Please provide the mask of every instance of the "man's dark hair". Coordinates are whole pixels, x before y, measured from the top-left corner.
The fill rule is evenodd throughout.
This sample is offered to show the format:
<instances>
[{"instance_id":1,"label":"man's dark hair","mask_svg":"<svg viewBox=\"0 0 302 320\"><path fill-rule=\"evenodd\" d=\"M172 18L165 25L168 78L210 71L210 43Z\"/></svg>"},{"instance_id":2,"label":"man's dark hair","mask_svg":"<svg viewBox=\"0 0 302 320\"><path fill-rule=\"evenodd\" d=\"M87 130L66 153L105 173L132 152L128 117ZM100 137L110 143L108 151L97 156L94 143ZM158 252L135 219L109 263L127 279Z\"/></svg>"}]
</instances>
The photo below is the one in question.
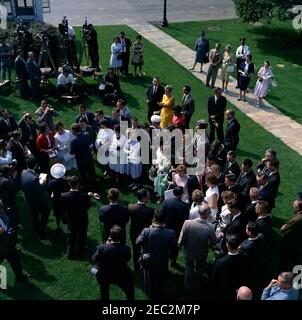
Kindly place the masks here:
<instances>
[{"instance_id":1,"label":"man's dark hair","mask_svg":"<svg viewBox=\"0 0 302 320\"><path fill-rule=\"evenodd\" d=\"M236 234L228 233L226 235L226 242L230 248L230 249L235 250L237 250L240 244L240 240L238 236Z\"/></svg>"},{"instance_id":2,"label":"man's dark hair","mask_svg":"<svg viewBox=\"0 0 302 320\"><path fill-rule=\"evenodd\" d=\"M235 200L228 203L227 204L228 209L240 209L240 205L239 201L234 199Z\"/></svg>"},{"instance_id":3,"label":"man's dark hair","mask_svg":"<svg viewBox=\"0 0 302 320\"><path fill-rule=\"evenodd\" d=\"M136 194L139 201L140 201L144 198L148 197L148 190L144 188L140 189L136 192Z\"/></svg>"},{"instance_id":4,"label":"man's dark hair","mask_svg":"<svg viewBox=\"0 0 302 320\"><path fill-rule=\"evenodd\" d=\"M116 242L120 241L122 235L122 231L120 226L116 225L114 225L110 230L109 235L112 240L112 241Z\"/></svg>"},{"instance_id":5,"label":"man's dark hair","mask_svg":"<svg viewBox=\"0 0 302 320\"><path fill-rule=\"evenodd\" d=\"M276 167L274 168L279 168L280 162L278 159L274 158L273 159L269 159L269 163L270 165Z\"/></svg>"},{"instance_id":6,"label":"man's dark hair","mask_svg":"<svg viewBox=\"0 0 302 320\"><path fill-rule=\"evenodd\" d=\"M79 108L83 108L83 109L87 110L87 108L85 104L81 104L80 103Z\"/></svg>"},{"instance_id":7,"label":"man's dark hair","mask_svg":"<svg viewBox=\"0 0 302 320\"><path fill-rule=\"evenodd\" d=\"M156 222L161 223L165 223L165 222L167 218L167 214L165 210L159 209L160 210L155 210L154 218Z\"/></svg>"},{"instance_id":8,"label":"man's dark hair","mask_svg":"<svg viewBox=\"0 0 302 320\"><path fill-rule=\"evenodd\" d=\"M81 132L81 128L79 124L77 123L75 123L71 125L71 130L77 133Z\"/></svg>"},{"instance_id":9,"label":"man's dark hair","mask_svg":"<svg viewBox=\"0 0 302 320\"><path fill-rule=\"evenodd\" d=\"M252 168L253 164L252 160L250 159L246 159L243 161L243 165L249 168Z\"/></svg>"},{"instance_id":10,"label":"man's dark hair","mask_svg":"<svg viewBox=\"0 0 302 320\"><path fill-rule=\"evenodd\" d=\"M230 156L234 158L236 158L236 152L234 150L230 150L230 152L229 150L227 154Z\"/></svg>"},{"instance_id":11,"label":"man's dark hair","mask_svg":"<svg viewBox=\"0 0 302 320\"><path fill-rule=\"evenodd\" d=\"M88 122L86 118L84 117L80 117L79 119L79 123L86 123L87 125Z\"/></svg>"},{"instance_id":12,"label":"man's dark hair","mask_svg":"<svg viewBox=\"0 0 302 320\"><path fill-rule=\"evenodd\" d=\"M190 93L191 91L191 87L188 85L184 85L184 88L187 93Z\"/></svg>"},{"instance_id":13,"label":"man's dark hair","mask_svg":"<svg viewBox=\"0 0 302 320\"><path fill-rule=\"evenodd\" d=\"M55 124L55 128L58 132L58 130L60 126L64 126L63 122L60 121Z\"/></svg>"},{"instance_id":14,"label":"man's dark hair","mask_svg":"<svg viewBox=\"0 0 302 320\"><path fill-rule=\"evenodd\" d=\"M251 234L254 238L255 237L259 234L259 225L255 222L253 221L251 221L247 223L247 229Z\"/></svg>"},{"instance_id":15,"label":"man's dark hair","mask_svg":"<svg viewBox=\"0 0 302 320\"><path fill-rule=\"evenodd\" d=\"M77 176L72 176L68 179L69 185L72 189L74 189L78 188L79 184L79 180Z\"/></svg>"},{"instance_id":16,"label":"man's dark hair","mask_svg":"<svg viewBox=\"0 0 302 320\"><path fill-rule=\"evenodd\" d=\"M126 104L126 101L123 99L118 99L117 103L118 102L119 103L123 106L127 105Z\"/></svg>"},{"instance_id":17,"label":"man's dark hair","mask_svg":"<svg viewBox=\"0 0 302 320\"><path fill-rule=\"evenodd\" d=\"M226 178L230 181L235 182L237 181L237 178L235 174L231 172L231 173L226 174L225 177Z\"/></svg>"},{"instance_id":18,"label":"man's dark hair","mask_svg":"<svg viewBox=\"0 0 302 320\"><path fill-rule=\"evenodd\" d=\"M96 113L100 115L104 115L104 111L102 110L97 110Z\"/></svg>"},{"instance_id":19,"label":"man's dark hair","mask_svg":"<svg viewBox=\"0 0 302 320\"><path fill-rule=\"evenodd\" d=\"M173 195L176 197L180 197L184 192L184 188L181 186L176 186L173 190Z\"/></svg>"},{"instance_id":20,"label":"man's dark hair","mask_svg":"<svg viewBox=\"0 0 302 320\"><path fill-rule=\"evenodd\" d=\"M104 119L100 122L100 126L105 125L103 126L109 127L110 125L110 124L109 120L105 119Z\"/></svg>"},{"instance_id":21,"label":"man's dark hair","mask_svg":"<svg viewBox=\"0 0 302 320\"><path fill-rule=\"evenodd\" d=\"M108 198L111 202L112 201L116 202L119 198L119 190L116 188L112 188L108 190Z\"/></svg>"},{"instance_id":22,"label":"man's dark hair","mask_svg":"<svg viewBox=\"0 0 302 320\"><path fill-rule=\"evenodd\" d=\"M268 213L269 206L268 202L263 200L259 200L257 203L257 204L260 208L262 212Z\"/></svg>"}]
</instances>

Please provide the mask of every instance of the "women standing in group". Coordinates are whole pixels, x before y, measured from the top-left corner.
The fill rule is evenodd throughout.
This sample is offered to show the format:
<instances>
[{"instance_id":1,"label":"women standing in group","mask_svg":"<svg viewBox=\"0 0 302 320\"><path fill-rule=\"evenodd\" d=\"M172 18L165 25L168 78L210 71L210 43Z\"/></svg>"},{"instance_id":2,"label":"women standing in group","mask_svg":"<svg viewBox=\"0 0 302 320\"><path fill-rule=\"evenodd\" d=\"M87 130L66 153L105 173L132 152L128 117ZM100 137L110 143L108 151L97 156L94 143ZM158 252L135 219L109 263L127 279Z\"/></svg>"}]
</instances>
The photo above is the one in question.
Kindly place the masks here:
<instances>
[{"instance_id":1,"label":"women standing in group","mask_svg":"<svg viewBox=\"0 0 302 320\"><path fill-rule=\"evenodd\" d=\"M132 64L134 67L134 76L138 75L137 74L137 67L139 67L139 76L141 76L143 75L142 68L144 64L143 56L143 52L144 48L142 41L142 36L140 35L139 34L136 38L136 40L133 45L133 53Z\"/></svg>"},{"instance_id":2,"label":"women standing in group","mask_svg":"<svg viewBox=\"0 0 302 320\"><path fill-rule=\"evenodd\" d=\"M237 100L239 101L244 100L242 101L246 102L246 94L251 77L254 73L254 65L252 62L252 55L248 54L246 57L246 61L241 64L239 69L240 77L239 82L240 94Z\"/></svg>"},{"instance_id":3,"label":"women standing in group","mask_svg":"<svg viewBox=\"0 0 302 320\"><path fill-rule=\"evenodd\" d=\"M258 98L257 108L258 106L259 108L262 104L263 98L265 98L271 85L274 78L274 76L272 70L270 66L270 62L269 61L265 61L263 66L260 69L258 73L258 79L255 88L254 93Z\"/></svg>"},{"instance_id":4,"label":"women standing in group","mask_svg":"<svg viewBox=\"0 0 302 320\"><path fill-rule=\"evenodd\" d=\"M119 44L119 39L118 37L114 37L113 40L113 42L111 46L111 50L110 65L113 69L115 74L119 74L119 69L122 65L121 53L122 47L120 43Z\"/></svg>"},{"instance_id":5,"label":"women standing in group","mask_svg":"<svg viewBox=\"0 0 302 320\"><path fill-rule=\"evenodd\" d=\"M197 63L200 63L200 73L202 73L203 64L209 62L209 40L205 38L205 33L203 30L200 34L200 38L198 38L195 44L196 57L193 67L189 69L192 70L194 70Z\"/></svg>"},{"instance_id":6,"label":"women standing in group","mask_svg":"<svg viewBox=\"0 0 302 320\"><path fill-rule=\"evenodd\" d=\"M228 90L227 89L229 81L230 74L233 72L234 72L233 55L231 51L231 47L232 46L228 45L225 47L225 51L223 55L222 67L221 68L222 88L222 90L225 94Z\"/></svg>"},{"instance_id":7,"label":"women standing in group","mask_svg":"<svg viewBox=\"0 0 302 320\"><path fill-rule=\"evenodd\" d=\"M70 154L70 142L73 138L73 134L68 130L64 129L64 126L62 122L57 122L56 127L57 132L55 136L55 141L57 149L57 157L60 163L62 163L66 169L67 170L78 167L76 165L75 157L71 155Z\"/></svg>"},{"instance_id":8,"label":"women standing in group","mask_svg":"<svg viewBox=\"0 0 302 320\"><path fill-rule=\"evenodd\" d=\"M160 126L162 129L167 127L168 125L172 123L173 115L173 109L175 105L175 99L172 95L172 86L168 85L166 85L164 89L165 90L165 94L163 96L162 101L158 104L162 108L160 114L161 119Z\"/></svg>"}]
</instances>

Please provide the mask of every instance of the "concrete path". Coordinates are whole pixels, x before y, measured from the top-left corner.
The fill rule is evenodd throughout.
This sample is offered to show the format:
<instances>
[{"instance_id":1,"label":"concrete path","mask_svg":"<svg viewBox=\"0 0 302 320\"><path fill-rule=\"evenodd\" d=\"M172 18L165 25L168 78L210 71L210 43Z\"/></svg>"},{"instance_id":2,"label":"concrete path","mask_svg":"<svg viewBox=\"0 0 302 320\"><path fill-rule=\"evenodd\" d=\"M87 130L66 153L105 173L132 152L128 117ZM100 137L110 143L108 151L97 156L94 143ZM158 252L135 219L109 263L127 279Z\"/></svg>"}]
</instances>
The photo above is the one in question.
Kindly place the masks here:
<instances>
[{"instance_id":1,"label":"concrete path","mask_svg":"<svg viewBox=\"0 0 302 320\"><path fill-rule=\"evenodd\" d=\"M82 25L86 15L88 19L88 22L97 25L119 25L131 23L140 23L148 21L161 21L163 16L163 0L84 0L80 1L70 0L50 0L51 12L44 14L44 20L49 23L56 25L61 21L64 14L69 20L70 24L75 26ZM169 22L190 21L235 18L234 2L231 0L167 0L167 18Z\"/></svg>"},{"instance_id":2,"label":"concrete path","mask_svg":"<svg viewBox=\"0 0 302 320\"><path fill-rule=\"evenodd\" d=\"M260 108L256 108L257 98L251 93L247 94L247 102L238 102L238 89L235 88L236 84L235 80L231 79L229 86L229 92L225 95L229 102L230 102L249 117L268 131L281 140L292 149L296 151L298 154L302 155L302 126L290 118L286 116L276 108L264 100L264 106ZM191 49L181 43L149 23L143 23L141 24L129 24L129 26L174 59L174 60L187 69L192 67L192 65L195 59L195 52ZM196 71L192 71L193 75L205 83L206 79L206 73L208 66L206 65L202 74ZM221 86L221 81L219 76L216 83L217 86ZM199 66L198 64L195 70L199 70Z\"/></svg>"}]
</instances>

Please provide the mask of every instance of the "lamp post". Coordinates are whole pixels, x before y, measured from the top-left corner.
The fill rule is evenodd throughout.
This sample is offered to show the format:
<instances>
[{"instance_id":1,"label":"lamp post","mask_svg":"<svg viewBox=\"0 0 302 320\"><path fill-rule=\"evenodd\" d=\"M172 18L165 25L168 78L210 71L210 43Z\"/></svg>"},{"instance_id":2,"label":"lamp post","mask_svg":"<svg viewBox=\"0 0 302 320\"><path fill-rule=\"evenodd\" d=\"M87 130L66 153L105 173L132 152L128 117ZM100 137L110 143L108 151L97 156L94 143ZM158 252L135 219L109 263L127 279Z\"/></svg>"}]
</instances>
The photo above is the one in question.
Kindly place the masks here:
<instances>
[{"instance_id":1,"label":"lamp post","mask_svg":"<svg viewBox=\"0 0 302 320\"><path fill-rule=\"evenodd\" d=\"M164 0L163 16L163 21L161 22L161 26L164 27L168 27L169 24L168 23L166 14L167 8L167 0Z\"/></svg>"}]
</instances>

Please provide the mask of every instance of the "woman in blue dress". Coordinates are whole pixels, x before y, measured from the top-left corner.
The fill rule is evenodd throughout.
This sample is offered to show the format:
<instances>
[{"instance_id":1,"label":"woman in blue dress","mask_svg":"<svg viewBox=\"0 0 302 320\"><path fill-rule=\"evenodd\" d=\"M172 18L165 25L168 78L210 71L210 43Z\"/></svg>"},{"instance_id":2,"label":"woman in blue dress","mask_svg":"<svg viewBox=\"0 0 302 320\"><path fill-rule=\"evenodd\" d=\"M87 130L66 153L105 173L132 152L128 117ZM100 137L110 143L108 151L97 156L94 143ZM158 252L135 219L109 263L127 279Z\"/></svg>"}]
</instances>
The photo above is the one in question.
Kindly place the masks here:
<instances>
[{"instance_id":1,"label":"woman in blue dress","mask_svg":"<svg viewBox=\"0 0 302 320\"><path fill-rule=\"evenodd\" d=\"M118 37L114 37L113 40L113 42L111 46L111 50L110 65L113 69L115 74L119 74L119 69L122 65L122 60L120 57L121 52L122 48L121 43L120 45L119 39Z\"/></svg>"},{"instance_id":2,"label":"woman in blue dress","mask_svg":"<svg viewBox=\"0 0 302 320\"><path fill-rule=\"evenodd\" d=\"M195 44L196 57L193 67L189 69L192 70L194 70L197 63L200 63L200 73L202 73L202 68L204 63L208 63L209 61L209 44L209 40L205 38L205 33L203 30L200 34L200 38L198 38Z\"/></svg>"}]
</instances>

